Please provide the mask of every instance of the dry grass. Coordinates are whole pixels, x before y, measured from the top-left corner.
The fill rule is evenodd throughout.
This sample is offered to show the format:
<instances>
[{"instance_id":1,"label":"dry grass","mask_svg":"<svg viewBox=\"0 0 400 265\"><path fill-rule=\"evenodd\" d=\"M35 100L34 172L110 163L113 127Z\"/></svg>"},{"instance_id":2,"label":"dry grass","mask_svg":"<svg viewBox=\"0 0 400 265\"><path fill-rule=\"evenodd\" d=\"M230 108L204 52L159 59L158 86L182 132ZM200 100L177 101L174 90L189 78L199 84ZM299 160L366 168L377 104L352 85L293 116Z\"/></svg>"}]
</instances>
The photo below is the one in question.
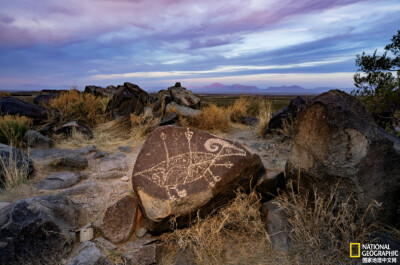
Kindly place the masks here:
<instances>
[{"instance_id":1,"label":"dry grass","mask_svg":"<svg viewBox=\"0 0 400 265\"><path fill-rule=\"evenodd\" d=\"M11 95L9 92L5 91L0 91L0 98L12 96Z\"/></svg>"},{"instance_id":2,"label":"dry grass","mask_svg":"<svg viewBox=\"0 0 400 265\"><path fill-rule=\"evenodd\" d=\"M264 226L259 213L260 201L255 193L248 195L240 193L232 203L221 209L215 215L210 215L204 218L197 217L197 219L191 227L174 231L163 235L163 240L167 242L167 255L164 260L165 265L173 263L174 255L179 249L183 250L188 249L194 253L196 264L259 264L270 252Z\"/></svg>"},{"instance_id":3,"label":"dry grass","mask_svg":"<svg viewBox=\"0 0 400 265\"><path fill-rule=\"evenodd\" d=\"M132 114L130 115L131 131L131 139L136 140L142 140L157 127L160 122L161 119L153 116L148 116L147 117L145 113L144 114L137 116L139 115Z\"/></svg>"},{"instance_id":4,"label":"dry grass","mask_svg":"<svg viewBox=\"0 0 400 265\"><path fill-rule=\"evenodd\" d=\"M104 117L105 117L104 113L107 100L105 100L100 97L96 97L90 94L81 93L76 89L72 89L69 91L63 93L54 99L49 102L49 109L57 113L57 115L51 116L50 120L56 121L59 125L72 121L79 121L86 124L90 126L94 126L94 125L105 121Z\"/></svg>"},{"instance_id":5,"label":"dry grass","mask_svg":"<svg viewBox=\"0 0 400 265\"><path fill-rule=\"evenodd\" d=\"M293 139L297 131L298 121L298 119L291 116L288 116L288 118L283 120L282 123L282 128L278 129L277 128L277 132L282 138L282 140L287 141L289 141Z\"/></svg>"},{"instance_id":6,"label":"dry grass","mask_svg":"<svg viewBox=\"0 0 400 265\"><path fill-rule=\"evenodd\" d=\"M18 147L23 147L23 137L26 131L30 129L32 125L32 120L28 118L23 116L6 115L0 118L0 143Z\"/></svg>"},{"instance_id":7,"label":"dry grass","mask_svg":"<svg viewBox=\"0 0 400 265\"><path fill-rule=\"evenodd\" d=\"M269 122L271 118L273 113L272 108L272 101L270 100L261 100L259 103L259 110L258 117L259 121L257 125L257 132L259 136L262 136L265 129Z\"/></svg>"},{"instance_id":8,"label":"dry grass","mask_svg":"<svg viewBox=\"0 0 400 265\"><path fill-rule=\"evenodd\" d=\"M231 121L234 122L239 122L240 124L242 117L247 115L249 110L252 105L252 103L249 98L244 96L240 96L237 100L234 101L233 105L228 107L228 112L226 113L229 113Z\"/></svg>"},{"instance_id":9,"label":"dry grass","mask_svg":"<svg viewBox=\"0 0 400 265\"><path fill-rule=\"evenodd\" d=\"M373 231L374 225L366 225L364 222L364 216L358 216L357 211L357 202L350 196L345 200L339 201L340 195L334 190L329 194L321 193L316 190L312 194L313 200L310 200L309 194L300 194L296 193L292 183L289 182L285 195L277 197L277 204L285 210L291 230L289 235L291 239L291 247L288 254L291 260L291 264L351 264L352 260L349 257L349 243L354 242L366 242L368 237Z\"/></svg>"},{"instance_id":10,"label":"dry grass","mask_svg":"<svg viewBox=\"0 0 400 265\"><path fill-rule=\"evenodd\" d=\"M19 162L19 158L17 154L16 154L11 150L8 159L0 157L0 166L2 170L0 174L0 181L3 187L7 190L20 185L26 182L28 177L29 169L28 170L29 165L26 163Z\"/></svg>"},{"instance_id":11,"label":"dry grass","mask_svg":"<svg viewBox=\"0 0 400 265\"><path fill-rule=\"evenodd\" d=\"M193 127L198 129L203 130L209 131L214 133L217 132L229 132L232 127L229 115L226 108L216 106L216 105L212 103L208 106L203 108L201 114L194 116L190 118L188 117L186 118L180 117L180 125L187 127Z\"/></svg>"}]
</instances>

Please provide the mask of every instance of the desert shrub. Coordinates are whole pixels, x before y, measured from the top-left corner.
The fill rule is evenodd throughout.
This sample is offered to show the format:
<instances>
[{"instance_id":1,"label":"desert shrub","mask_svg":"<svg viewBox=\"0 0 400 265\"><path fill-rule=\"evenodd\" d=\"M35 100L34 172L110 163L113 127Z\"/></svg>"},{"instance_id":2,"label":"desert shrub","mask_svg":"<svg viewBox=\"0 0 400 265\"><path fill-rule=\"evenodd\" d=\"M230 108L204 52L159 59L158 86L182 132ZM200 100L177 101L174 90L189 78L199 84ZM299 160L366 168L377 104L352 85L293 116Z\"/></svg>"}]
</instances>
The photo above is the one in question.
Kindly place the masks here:
<instances>
[{"instance_id":1,"label":"desert shrub","mask_svg":"<svg viewBox=\"0 0 400 265\"><path fill-rule=\"evenodd\" d=\"M104 120L104 113L105 109L104 107L106 100L100 97L85 93L81 93L76 89L71 89L70 91L62 93L56 98L50 101L49 106L50 109L59 115L51 118L60 125L74 120L82 122L90 126L93 126L98 123Z\"/></svg>"},{"instance_id":2,"label":"desert shrub","mask_svg":"<svg viewBox=\"0 0 400 265\"><path fill-rule=\"evenodd\" d=\"M142 139L155 129L158 125L160 121L160 118L157 118L153 116L148 116L144 113L141 115L130 114L131 134L131 138L136 140L140 140Z\"/></svg>"},{"instance_id":3,"label":"desert shrub","mask_svg":"<svg viewBox=\"0 0 400 265\"><path fill-rule=\"evenodd\" d=\"M289 141L293 139L296 133L298 124L298 119L293 117L294 116L289 116L285 119L283 119L281 128L277 129L277 133L281 136L283 141Z\"/></svg>"},{"instance_id":4,"label":"desert shrub","mask_svg":"<svg viewBox=\"0 0 400 265\"><path fill-rule=\"evenodd\" d=\"M230 119L234 122L241 122L241 118L244 116L246 116L251 106L252 105L250 100L247 98L243 96L240 96L233 104L232 106L228 107L228 112L226 112L230 114Z\"/></svg>"},{"instance_id":5,"label":"desert shrub","mask_svg":"<svg viewBox=\"0 0 400 265\"><path fill-rule=\"evenodd\" d=\"M322 193L315 189L310 200L310 194L301 194L296 192L291 181L289 182L285 194L281 196L277 197L277 203L285 212L288 217L288 221L291 227L289 235L291 239L291 246L288 254L292 260L292 264L349 264L349 243L354 242L365 242L374 229L374 225L366 225L364 222L364 216L357 215L357 202L351 195L344 200L335 189L329 193ZM370 211L369 207L366 212Z\"/></svg>"},{"instance_id":6,"label":"desert shrub","mask_svg":"<svg viewBox=\"0 0 400 265\"><path fill-rule=\"evenodd\" d=\"M163 264L168 264L172 263L173 256L179 249L183 250L188 249L195 254L195 264L265 264L264 257L268 255L269 251L268 242L265 233L264 225L261 219L259 210L260 204L258 196L254 193L248 195L240 192L233 201L215 213L202 218L198 216L196 220L190 227L183 229L175 229L173 232L162 235L163 239L167 244L168 254Z\"/></svg>"},{"instance_id":7,"label":"desert shrub","mask_svg":"<svg viewBox=\"0 0 400 265\"><path fill-rule=\"evenodd\" d=\"M11 96L11 94L9 92L5 91L0 91L0 98Z\"/></svg>"},{"instance_id":8,"label":"desert shrub","mask_svg":"<svg viewBox=\"0 0 400 265\"><path fill-rule=\"evenodd\" d=\"M229 113L226 108L220 107L210 102L209 106L202 108L202 114L191 117L185 118L181 117L180 120L181 125L186 126L192 127L212 132L229 132L232 128Z\"/></svg>"},{"instance_id":9,"label":"desert shrub","mask_svg":"<svg viewBox=\"0 0 400 265\"><path fill-rule=\"evenodd\" d=\"M26 163L18 163L18 159L17 155L10 151L9 158L7 159L0 157L0 167L2 170L0 174L0 181L2 186L7 190L20 185L26 182L29 170L28 169L29 165Z\"/></svg>"},{"instance_id":10,"label":"desert shrub","mask_svg":"<svg viewBox=\"0 0 400 265\"><path fill-rule=\"evenodd\" d=\"M272 104L271 100L262 100L259 102L259 106L258 117L259 121L257 125L257 131L258 135L262 136L264 131L270 120L272 116Z\"/></svg>"},{"instance_id":11,"label":"desert shrub","mask_svg":"<svg viewBox=\"0 0 400 265\"><path fill-rule=\"evenodd\" d=\"M4 115L6 116L0 117L0 143L1 143L17 147L23 146L23 137L26 131L30 129L32 125L32 120L24 116Z\"/></svg>"}]
</instances>

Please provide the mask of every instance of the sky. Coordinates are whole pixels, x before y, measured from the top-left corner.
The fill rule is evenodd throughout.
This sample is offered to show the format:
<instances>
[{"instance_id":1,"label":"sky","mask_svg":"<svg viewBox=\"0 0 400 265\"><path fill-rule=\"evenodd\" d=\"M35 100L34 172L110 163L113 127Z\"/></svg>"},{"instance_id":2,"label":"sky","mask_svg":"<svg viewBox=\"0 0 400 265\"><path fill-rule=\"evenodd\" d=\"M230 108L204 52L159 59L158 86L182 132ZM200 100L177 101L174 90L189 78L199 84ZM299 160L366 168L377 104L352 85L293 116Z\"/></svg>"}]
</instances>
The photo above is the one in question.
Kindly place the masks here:
<instances>
[{"instance_id":1,"label":"sky","mask_svg":"<svg viewBox=\"0 0 400 265\"><path fill-rule=\"evenodd\" d=\"M179 81L185 86L199 86L214 83L252 85L260 87L297 85L307 88L322 87L353 88L353 75L357 70L355 63L356 54L383 50L400 28L400 0L319 0L231 0L227 1L211 0L38 0L0 0L0 90L19 90L78 87L82 89L87 85L108 86L131 82L145 89L159 89L168 87Z\"/></svg>"}]
</instances>

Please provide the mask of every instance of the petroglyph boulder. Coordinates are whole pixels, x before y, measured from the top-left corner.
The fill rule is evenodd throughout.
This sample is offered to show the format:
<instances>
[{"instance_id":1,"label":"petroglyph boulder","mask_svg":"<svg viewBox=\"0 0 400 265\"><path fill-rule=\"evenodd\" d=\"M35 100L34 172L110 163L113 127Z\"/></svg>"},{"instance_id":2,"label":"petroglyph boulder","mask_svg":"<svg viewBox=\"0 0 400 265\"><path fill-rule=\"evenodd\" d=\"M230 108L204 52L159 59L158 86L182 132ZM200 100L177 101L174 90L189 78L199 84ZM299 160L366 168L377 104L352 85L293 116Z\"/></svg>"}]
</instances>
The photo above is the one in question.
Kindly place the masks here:
<instances>
[{"instance_id":1,"label":"petroglyph boulder","mask_svg":"<svg viewBox=\"0 0 400 265\"><path fill-rule=\"evenodd\" d=\"M309 189L315 187L319 190L328 192L338 184L337 191L344 197L352 193L358 198L360 203L359 208L362 213L371 201L375 201L382 205L372 213L378 220L385 223L398 223L399 214L398 210L400 187L400 140L394 136L384 131L377 126L372 117L356 98L338 90L332 90L318 96L308 103L298 114L299 124L298 131L294 139L294 143L286 167L286 176L296 181L300 179L302 188Z\"/></svg>"},{"instance_id":2,"label":"petroglyph boulder","mask_svg":"<svg viewBox=\"0 0 400 265\"><path fill-rule=\"evenodd\" d=\"M198 211L205 213L229 201L234 195L238 187L248 190L254 183L263 167L260 157L250 153L242 144L219 138L209 133L189 128L166 126L157 129L150 135L140 151L133 170L132 181L135 192L139 198L139 202L144 215L148 221L149 227L152 231L160 232L169 229L168 219L176 216L178 225L185 224L189 221L188 216Z\"/></svg>"}]
</instances>

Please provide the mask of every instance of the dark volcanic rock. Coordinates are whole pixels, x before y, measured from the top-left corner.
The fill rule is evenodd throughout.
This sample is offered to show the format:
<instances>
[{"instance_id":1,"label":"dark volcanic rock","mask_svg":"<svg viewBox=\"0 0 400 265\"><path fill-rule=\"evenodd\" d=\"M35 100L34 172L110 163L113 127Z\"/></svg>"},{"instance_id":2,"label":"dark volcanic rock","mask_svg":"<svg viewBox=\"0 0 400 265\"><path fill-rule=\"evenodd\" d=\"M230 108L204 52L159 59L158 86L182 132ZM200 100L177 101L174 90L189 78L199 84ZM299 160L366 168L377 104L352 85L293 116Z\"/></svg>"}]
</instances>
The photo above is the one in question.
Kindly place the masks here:
<instances>
[{"instance_id":1,"label":"dark volcanic rock","mask_svg":"<svg viewBox=\"0 0 400 265\"><path fill-rule=\"evenodd\" d=\"M166 114L162 120L160 121L159 126L162 126L174 124L177 120L178 122L178 115L175 113L171 112L171 113Z\"/></svg>"},{"instance_id":2,"label":"dark volcanic rock","mask_svg":"<svg viewBox=\"0 0 400 265\"><path fill-rule=\"evenodd\" d=\"M51 147L52 143L50 139L37 132L33 130L28 130L25 134L23 139L27 146L31 148L39 148L46 149Z\"/></svg>"},{"instance_id":3,"label":"dark volcanic rock","mask_svg":"<svg viewBox=\"0 0 400 265\"><path fill-rule=\"evenodd\" d=\"M3 162L0 162L0 178L3 178L3 174L4 170L3 165L7 167L9 167L11 161L11 167L16 164L16 167L20 169L25 168L26 170L26 174L27 176L33 172L34 168L32 160L23 152L20 150L16 148L8 146L9 145L0 144L0 158Z\"/></svg>"},{"instance_id":4,"label":"dark volcanic rock","mask_svg":"<svg viewBox=\"0 0 400 265\"><path fill-rule=\"evenodd\" d=\"M273 198L279 194L279 191L283 191L285 188L286 182L284 172L278 173L279 174L272 172L265 172L258 180L255 188L258 193L262 195L263 200L268 200Z\"/></svg>"},{"instance_id":5,"label":"dark volcanic rock","mask_svg":"<svg viewBox=\"0 0 400 265\"><path fill-rule=\"evenodd\" d=\"M138 115L142 113L144 108L148 102L149 98L149 95L137 85L126 82L123 86L118 86L112 96L107 106L107 110L113 117L124 116L130 115L132 113Z\"/></svg>"},{"instance_id":6,"label":"dark volcanic rock","mask_svg":"<svg viewBox=\"0 0 400 265\"><path fill-rule=\"evenodd\" d=\"M80 156L76 154L69 154L71 155L62 156L53 160L50 164L54 167L61 167L77 169L86 169L84 168L88 167L88 161L85 156Z\"/></svg>"},{"instance_id":7,"label":"dark volcanic rock","mask_svg":"<svg viewBox=\"0 0 400 265\"><path fill-rule=\"evenodd\" d=\"M84 92L87 93L91 94L97 97L107 97L111 98L114 94L117 88L111 85L112 86L108 86L105 88L97 86L86 86Z\"/></svg>"},{"instance_id":8,"label":"dark volcanic rock","mask_svg":"<svg viewBox=\"0 0 400 265\"><path fill-rule=\"evenodd\" d=\"M133 188L138 196L144 215L147 219L151 230L158 231L168 229L168 221L171 217L178 216L178 225L188 223L186 217L200 209L205 213L216 206L224 204L235 195L235 190L240 186L246 190L254 183L263 167L259 156L252 154L242 144L219 138L209 133L193 129L169 126L157 128L147 139L139 154L134 167L132 179Z\"/></svg>"},{"instance_id":9,"label":"dark volcanic rock","mask_svg":"<svg viewBox=\"0 0 400 265\"><path fill-rule=\"evenodd\" d=\"M102 219L101 227L101 231L107 239L116 244L123 242L129 239L132 235L135 229L136 225L136 221L138 205L136 200L134 196L130 195L125 195L110 206L106 210Z\"/></svg>"},{"instance_id":10,"label":"dark volcanic rock","mask_svg":"<svg viewBox=\"0 0 400 265\"><path fill-rule=\"evenodd\" d=\"M150 238L140 238L133 242L128 243L125 248L126 252L122 257L124 264L129 265L145 265L158 264L161 262L163 253L163 243L156 239Z\"/></svg>"},{"instance_id":11,"label":"dark volcanic rock","mask_svg":"<svg viewBox=\"0 0 400 265\"><path fill-rule=\"evenodd\" d=\"M364 107L356 98L338 90L332 90L316 97L305 106L298 114L299 127L294 139L293 147L290 153L286 167L286 176L296 181L300 178L300 186L305 189L311 189L316 186L319 191L328 192L338 184L337 190L340 196L346 197L350 194L354 194L359 201L360 214L365 210L368 204L374 201L382 205L378 208L375 208L373 212L378 221L388 224L398 223L399 214L398 207L400 200L400 140L379 128Z\"/></svg>"},{"instance_id":12,"label":"dark volcanic rock","mask_svg":"<svg viewBox=\"0 0 400 265\"><path fill-rule=\"evenodd\" d=\"M179 105L173 101L166 106L166 112L176 112L178 115L186 117L191 117L202 114L201 113L201 111L196 109L191 108Z\"/></svg>"},{"instance_id":13,"label":"dark volcanic rock","mask_svg":"<svg viewBox=\"0 0 400 265\"><path fill-rule=\"evenodd\" d=\"M58 134L63 134L69 136L72 134L73 130L75 130L81 133L89 138L93 138L93 134L90 128L79 122L73 121L72 121L60 127L55 133Z\"/></svg>"},{"instance_id":14,"label":"dark volcanic rock","mask_svg":"<svg viewBox=\"0 0 400 265\"><path fill-rule=\"evenodd\" d=\"M9 115L17 115L24 116L30 118L34 121L35 124L40 122L46 119L47 117L47 113L46 109L40 106L27 103L21 100L11 97L5 97L0 99L0 105L1 113L4 115L8 114Z\"/></svg>"},{"instance_id":15,"label":"dark volcanic rock","mask_svg":"<svg viewBox=\"0 0 400 265\"><path fill-rule=\"evenodd\" d=\"M0 264L15 265L21 265L60 264L62 259L64 259L72 249L75 239L75 232L79 213L77 208L72 201L63 196L57 196L52 195L35 198L32 198L20 200L0 209Z\"/></svg>"},{"instance_id":16,"label":"dark volcanic rock","mask_svg":"<svg viewBox=\"0 0 400 265\"><path fill-rule=\"evenodd\" d=\"M59 95L55 94L49 94L45 95L40 95L36 96L33 100L34 104L40 105L41 104L48 104L51 100L56 98Z\"/></svg>"},{"instance_id":17,"label":"dark volcanic rock","mask_svg":"<svg viewBox=\"0 0 400 265\"><path fill-rule=\"evenodd\" d=\"M62 189L70 187L76 184L80 181L80 175L72 172L60 172L49 176L42 180L37 183L36 186L39 189L49 190Z\"/></svg>"}]
</instances>

